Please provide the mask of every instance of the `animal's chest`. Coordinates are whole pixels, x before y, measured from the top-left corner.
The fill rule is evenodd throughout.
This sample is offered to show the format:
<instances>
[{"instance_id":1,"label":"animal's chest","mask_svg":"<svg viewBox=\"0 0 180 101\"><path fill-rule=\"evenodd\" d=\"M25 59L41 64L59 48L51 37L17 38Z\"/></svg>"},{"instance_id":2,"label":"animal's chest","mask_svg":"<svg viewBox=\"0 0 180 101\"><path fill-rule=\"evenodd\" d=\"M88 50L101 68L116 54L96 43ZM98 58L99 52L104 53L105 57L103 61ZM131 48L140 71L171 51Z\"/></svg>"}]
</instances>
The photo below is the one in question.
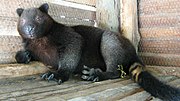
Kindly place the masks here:
<instances>
[{"instance_id":1,"label":"animal's chest","mask_svg":"<svg viewBox=\"0 0 180 101\"><path fill-rule=\"evenodd\" d=\"M31 41L27 47L33 54L35 58L47 65L54 66L55 66L59 63L57 61L59 57L58 58L58 54L56 46L50 42L49 42L48 38L44 37L44 38L33 40Z\"/></svg>"}]
</instances>

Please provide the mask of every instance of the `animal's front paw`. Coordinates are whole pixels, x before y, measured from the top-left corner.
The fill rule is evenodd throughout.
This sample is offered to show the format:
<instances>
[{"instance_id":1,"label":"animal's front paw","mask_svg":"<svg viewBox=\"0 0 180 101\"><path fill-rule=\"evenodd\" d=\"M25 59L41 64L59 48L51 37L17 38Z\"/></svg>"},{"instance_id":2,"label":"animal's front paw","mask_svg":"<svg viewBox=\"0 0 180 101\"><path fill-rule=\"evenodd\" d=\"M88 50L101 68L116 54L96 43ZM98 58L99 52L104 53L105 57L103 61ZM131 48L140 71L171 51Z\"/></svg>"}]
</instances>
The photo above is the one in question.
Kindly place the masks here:
<instances>
[{"instance_id":1,"label":"animal's front paw","mask_svg":"<svg viewBox=\"0 0 180 101\"><path fill-rule=\"evenodd\" d=\"M59 78L57 73L47 72L49 73L46 73L42 74L41 78L45 80L49 81L53 80L51 81L55 81L59 84L61 84L63 81Z\"/></svg>"},{"instance_id":2,"label":"animal's front paw","mask_svg":"<svg viewBox=\"0 0 180 101\"><path fill-rule=\"evenodd\" d=\"M22 51L18 51L16 54L15 58L18 63L26 63L26 64L30 62L31 58L30 53L29 51L24 51L20 50Z\"/></svg>"},{"instance_id":3,"label":"animal's front paw","mask_svg":"<svg viewBox=\"0 0 180 101\"><path fill-rule=\"evenodd\" d=\"M99 81L99 77L98 77L94 68L90 68L86 66L84 66L84 68L82 72L82 77L80 77L84 80L96 82Z\"/></svg>"}]
</instances>

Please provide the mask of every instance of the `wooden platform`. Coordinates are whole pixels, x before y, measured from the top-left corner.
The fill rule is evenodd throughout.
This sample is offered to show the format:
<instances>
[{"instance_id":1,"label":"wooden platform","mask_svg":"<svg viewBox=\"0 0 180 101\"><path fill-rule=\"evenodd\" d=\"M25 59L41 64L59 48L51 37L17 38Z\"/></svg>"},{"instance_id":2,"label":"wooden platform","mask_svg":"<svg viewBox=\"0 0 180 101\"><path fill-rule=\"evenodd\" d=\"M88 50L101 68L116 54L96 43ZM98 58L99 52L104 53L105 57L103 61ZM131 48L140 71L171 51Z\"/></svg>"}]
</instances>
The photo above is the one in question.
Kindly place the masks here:
<instances>
[{"instance_id":1,"label":"wooden platform","mask_svg":"<svg viewBox=\"0 0 180 101\"><path fill-rule=\"evenodd\" d=\"M113 101L117 100L122 101L148 101L153 98L153 101L159 101L159 99L155 98L154 98L148 93L141 88L135 83L127 77L123 79L108 80L100 82L94 82L96 83L91 82L83 81L79 79L79 76L72 76L70 80L60 85L57 85L57 83L53 81L48 82L43 80L41 80L40 75L31 75L33 76L14 77L16 78L1 79L0 82L0 100L3 101L67 101L65 100L74 101L95 101L99 100L104 101ZM160 79L168 83L177 87L180 87L180 79L179 77L171 76L162 76L164 77L160 77Z\"/></svg>"}]
</instances>

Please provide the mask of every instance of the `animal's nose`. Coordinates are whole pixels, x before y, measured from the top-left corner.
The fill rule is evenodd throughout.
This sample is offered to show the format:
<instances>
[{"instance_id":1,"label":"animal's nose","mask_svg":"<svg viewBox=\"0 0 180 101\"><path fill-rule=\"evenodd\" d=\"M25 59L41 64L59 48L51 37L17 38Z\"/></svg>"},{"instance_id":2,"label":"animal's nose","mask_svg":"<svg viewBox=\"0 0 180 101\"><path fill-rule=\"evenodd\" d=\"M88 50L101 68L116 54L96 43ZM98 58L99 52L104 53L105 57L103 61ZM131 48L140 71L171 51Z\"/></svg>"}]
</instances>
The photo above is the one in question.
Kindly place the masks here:
<instances>
[{"instance_id":1,"label":"animal's nose","mask_svg":"<svg viewBox=\"0 0 180 101\"><path fill-rule=\"evenodd\" d=\"M34 30L35 26L31 24L29 26L28 24L25 28L26 31L28 32L32 32Z\"/></svg>"}]
</instances>

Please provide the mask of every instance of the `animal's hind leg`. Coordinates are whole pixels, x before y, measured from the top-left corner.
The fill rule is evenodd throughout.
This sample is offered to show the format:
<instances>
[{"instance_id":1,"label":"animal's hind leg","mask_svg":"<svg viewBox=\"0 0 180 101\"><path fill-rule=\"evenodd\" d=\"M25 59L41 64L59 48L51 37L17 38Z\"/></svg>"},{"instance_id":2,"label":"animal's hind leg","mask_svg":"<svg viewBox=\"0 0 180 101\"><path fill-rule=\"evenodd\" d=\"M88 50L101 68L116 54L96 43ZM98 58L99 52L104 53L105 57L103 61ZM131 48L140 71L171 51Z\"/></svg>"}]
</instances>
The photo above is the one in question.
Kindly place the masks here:
<instances>
[{"instance_id":1,"label":"animal's hind leg","mask_svg":"<svg viewBox=\"0 0 180 101\"><path fill-rule=\"evenodd\" d=\"M122 65L121 64L123 61L122 62L121 58L124 58L123 52L120 46L120 43L117 35L113 34L110 32L104 32L103 37L102 35L101 46L101 52L105 62L106 66L106 70L104 73L102 70L98 69L91 68L85 67L83 71L84 76L83 74L82 78L86 80L98 81L110 79L114 79L119 77L120 73L118 70L118 65Z\"/></svg>"}]
</instances>

